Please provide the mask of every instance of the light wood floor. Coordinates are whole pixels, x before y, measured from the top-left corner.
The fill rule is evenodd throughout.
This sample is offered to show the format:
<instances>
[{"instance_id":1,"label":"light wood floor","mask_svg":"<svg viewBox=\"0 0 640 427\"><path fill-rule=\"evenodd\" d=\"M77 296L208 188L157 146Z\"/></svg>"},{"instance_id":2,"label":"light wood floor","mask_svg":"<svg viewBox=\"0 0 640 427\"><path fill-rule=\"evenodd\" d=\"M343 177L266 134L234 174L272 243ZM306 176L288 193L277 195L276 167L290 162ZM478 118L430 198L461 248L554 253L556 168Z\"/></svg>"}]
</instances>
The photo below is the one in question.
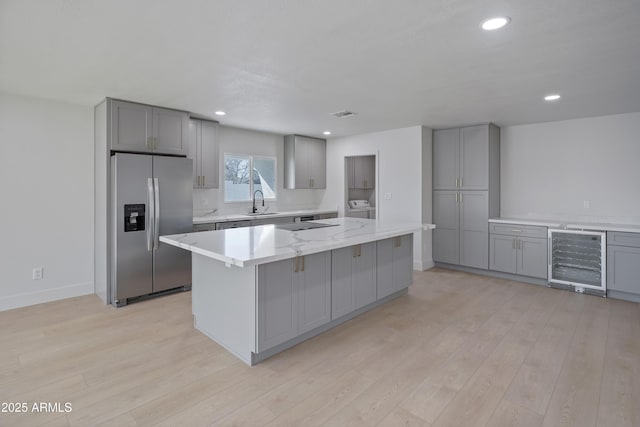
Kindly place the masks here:
<instances>
[{"instance_id":1,"label":"light wood floor","mask_svg":"<svg viewBox=\"0 0 640 427\"><path fill-rule=\"evenodd\" d=\"M0 402L71 402L72 413L0 414L0 426L192 425L313 426L379 425L384 426L640 426L640 305L439 269L417 274L408 296L393 301L249 369L192 327L190 293L177 294L116 309L103 305L92 295L0 313Z\"/></svg>"}]
</instances>

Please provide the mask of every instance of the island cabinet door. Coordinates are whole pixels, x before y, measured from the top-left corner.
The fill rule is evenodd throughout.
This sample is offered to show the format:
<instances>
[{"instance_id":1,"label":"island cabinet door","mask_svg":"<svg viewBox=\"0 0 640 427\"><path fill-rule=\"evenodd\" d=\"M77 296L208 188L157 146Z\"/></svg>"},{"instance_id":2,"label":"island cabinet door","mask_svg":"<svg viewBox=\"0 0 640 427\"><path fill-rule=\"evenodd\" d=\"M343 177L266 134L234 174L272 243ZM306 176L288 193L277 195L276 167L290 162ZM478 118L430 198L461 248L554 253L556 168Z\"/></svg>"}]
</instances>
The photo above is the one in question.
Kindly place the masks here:
<instances>
[{"instance_id":1,"label":"island cabinet door","mask_svg":"<svg viewBox=\"0 0 640 427\"><path fill-rule=\"evenodd\" d=\"M332 251L331 286L331 299L332 303L331 318L335 319L367 305L375 301L377 293L376 284L376 243L372 242L339 249Z\"/></svg>"},{"instance_id":2,"label":"island cabinet door","mask_svg":"<svg viewBox=\"0 0 640 427\"><path fill-rule=\"evenodd\" d=\"M395 248L394 267L394 278L396 290L400 290L408 287L412 284L413 278L413 234L408 234L398 238Z\"/></svg>"},{"instance_id":3,"label":"island cabinet door","mask_svg":"<svg viewBox=\"0 0 640 427\"><path fill-rule=\"evenodd\" d=\"M258 352L268 349L289 340L297 335L297 320L298 310L297 279L294 275L294 269L295 259L288 259L258 266L258 273Z\"/></svg>"},{"instance_id":4,"label":"island cabinet door","mask_svg":"<svg viewBox=\"0 0 640 427\"><path fill-rule=\"evenodd\" d=\"M331 321L331 252L325 252L299 257L297 273L294 265L294 274L297 280L298 308L298 334L304 333Z\"/></svg>"},{"instance_id":5,"label":"island cabinet door","mask_svg":"<svg viewBox=\"0 0 640 427\"><path fill-rule=\"evenodd\" d=\"M331 318L334 319L338 318L353 311L355 307L355 293L353 287L353 271L356 254L357 253L355 247L347 247L338 249L331 251L332 262L331 294Z\"/></svg>"},{"instance_id":6,"label":"island cabinet door","mask_svg":"<svg viewBox=\"0 0 640 427\"><path fill-rule=\"evenodd\" d=\"M381 240L377 242L377 299L383 298L407 287L412 283L413 275L413 234Z\"/></svg>"},{"instance_id":7,"label":"island cabinet door","mask_svg":"<svg viewBox=\"0 0 640 427\"><path fill-rule=\"evenodd\" d=\"M355 309L358 309L376 301L377 290L376 281L376 243L372 242L366 244L356 245L356 253L353 274L353 288L355 295L354 299L355 303Z\"/></svg>"}]
</instances>

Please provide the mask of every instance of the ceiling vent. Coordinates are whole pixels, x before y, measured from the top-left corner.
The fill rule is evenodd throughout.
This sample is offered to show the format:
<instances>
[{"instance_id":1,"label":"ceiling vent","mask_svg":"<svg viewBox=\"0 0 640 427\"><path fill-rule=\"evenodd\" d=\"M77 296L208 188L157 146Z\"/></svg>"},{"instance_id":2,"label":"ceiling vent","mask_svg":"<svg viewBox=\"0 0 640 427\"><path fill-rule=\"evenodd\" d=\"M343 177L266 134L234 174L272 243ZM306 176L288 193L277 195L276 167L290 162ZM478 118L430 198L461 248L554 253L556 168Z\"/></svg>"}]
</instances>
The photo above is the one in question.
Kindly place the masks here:
<instances>
[{"instance_id":1,"label":"ceiling vent","mask_svg":"<svg viewBox=\"0 0 640 427\"><path fill-rule=\"evenodd\" d=\"M338 118L344 118L354 116L356 115L356 113L351 111L345 110L341 111L340 111L330 114Z\"/></svg>"}]
</instances>

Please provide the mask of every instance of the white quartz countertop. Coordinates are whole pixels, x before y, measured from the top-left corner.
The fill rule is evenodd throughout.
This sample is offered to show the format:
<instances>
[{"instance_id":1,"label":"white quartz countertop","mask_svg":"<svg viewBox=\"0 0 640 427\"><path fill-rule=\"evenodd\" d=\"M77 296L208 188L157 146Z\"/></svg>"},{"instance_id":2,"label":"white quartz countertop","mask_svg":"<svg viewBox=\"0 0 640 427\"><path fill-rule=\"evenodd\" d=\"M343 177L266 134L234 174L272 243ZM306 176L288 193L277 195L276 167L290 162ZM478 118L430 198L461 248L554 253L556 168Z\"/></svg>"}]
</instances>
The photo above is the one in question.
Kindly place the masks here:
<instances>
[{"instance_id":1,"label":"white quartz countertop","mask_svg":"<svg viewBox=\"0 0 640 427\"><path fill-rule=\"evenodd\" d=\"M275 213L269 213L269 211L264 214L257 215L243 214L210 215L193 217L193 224L198 224L224 222L247 220L251 220L261 218L272 218L296 216L313 215L319 214L336 213L337 215L337 210L299 210L295 211L279 211Z\"/></svg>"},{"instance_id":2,"label":"white quartz countertop","mask_svg":"<svg viewBox=\"0 0 640 427\"><path fill-rule=\"evenodd\" d=\"M489 219L489 223L496 223L513 224L539 226L543 226L551 228L555 228L581 230L589 231L590 230L604 231L625 232L640 233L640 225L632 224L619 224L611 223L591 222L552 220L554 219L534 219L512 218L497 218L493 219Z\"/></svg>"},{"instance_id":3,"label":"white quartz countertop","mask_svg":"<svg viewBox=\"0 0 640 427\"><path fill-rule=\"evenodd\" d=\"M434 224L404 223L387 223L376 220L353 218L334 218L313 222L327 224L335 224L335 226L298 231L291 231L280 229L273 225L269 225L161 236L159 241L232 265L242 267L267 263L281 260L384 239L435 228Z\"/></svg>"}]
</instances>

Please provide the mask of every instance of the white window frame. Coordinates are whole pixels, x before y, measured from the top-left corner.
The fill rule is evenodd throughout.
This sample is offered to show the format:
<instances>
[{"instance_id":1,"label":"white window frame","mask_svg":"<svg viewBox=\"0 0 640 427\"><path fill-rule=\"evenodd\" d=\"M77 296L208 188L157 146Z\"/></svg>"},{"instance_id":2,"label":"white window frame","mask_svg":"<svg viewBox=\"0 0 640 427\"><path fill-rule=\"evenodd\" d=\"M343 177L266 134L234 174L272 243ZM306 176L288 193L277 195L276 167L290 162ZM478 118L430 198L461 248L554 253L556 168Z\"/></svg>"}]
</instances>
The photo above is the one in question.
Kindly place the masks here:
<instances>
[{"instance_id":1,"label":"white window frame","mask_svg":"<svg viewBox=\"0 0 640 427\"><path fill-rule=\"evenodd\" d=\"M254 167L254 159L264 159L273 160L274 164L274 191L275 197L265 197L264 201L276 201L278 192L277 190L278 182L278 176L277 157L262 155L254 155L238 153L225 152L223 155L223 172L222 177L223 181L224 203L232 204L235 203L244 203L251 202L254 191L254 179L253 175ZM245 200L228 200L227 198L225 178L226 172L226 156L232 156L249 158L250 163L249 192L249 198Z\"/></svg>"}]
</instances>

